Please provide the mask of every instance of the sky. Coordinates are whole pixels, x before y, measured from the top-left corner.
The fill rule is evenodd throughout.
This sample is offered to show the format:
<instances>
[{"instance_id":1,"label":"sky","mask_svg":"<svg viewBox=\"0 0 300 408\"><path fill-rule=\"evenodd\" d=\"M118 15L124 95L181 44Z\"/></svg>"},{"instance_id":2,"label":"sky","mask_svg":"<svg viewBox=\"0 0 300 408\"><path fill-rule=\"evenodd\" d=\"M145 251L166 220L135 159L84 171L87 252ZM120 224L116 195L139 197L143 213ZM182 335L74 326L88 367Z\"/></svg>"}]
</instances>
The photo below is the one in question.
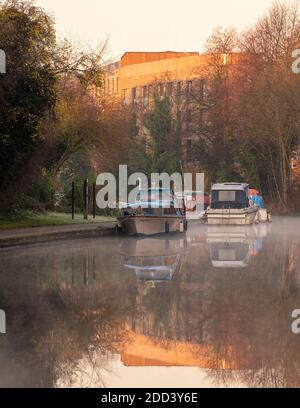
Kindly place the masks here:
<instances>
[{"instance_id":1,"label":"sky","mask_svg":"<svg viewBox=\"0 0 300 408\"><path fill-rule=\"evenodd\" d=\"M59 35L76 37L93 45L109 36L110 53L112 58L117 58L127 51L203 51L203 45L215 26L234 26L240 30L253 24L268 8L274 0L36 0L36 3L55 16L56 28Z\"/></svg>"}]
</instances>

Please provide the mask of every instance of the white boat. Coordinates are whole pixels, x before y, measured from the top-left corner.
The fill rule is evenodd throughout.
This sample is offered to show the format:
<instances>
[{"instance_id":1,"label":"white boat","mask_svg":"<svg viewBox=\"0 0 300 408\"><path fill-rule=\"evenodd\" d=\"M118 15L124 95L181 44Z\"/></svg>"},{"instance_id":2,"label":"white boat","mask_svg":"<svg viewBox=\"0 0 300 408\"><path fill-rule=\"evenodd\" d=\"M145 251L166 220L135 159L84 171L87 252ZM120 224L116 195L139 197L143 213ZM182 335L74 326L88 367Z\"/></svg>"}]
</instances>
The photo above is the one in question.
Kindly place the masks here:
<instances>
[{"instance_id":1,"label":"white boat","mask_svg":"<svg viewBox=\"0 0 300 408\"><path fill-rule=\"evenodd\" d=\"M150 235L174 232L185 232L187 229L187 222L184 210L179 208L179 204L171 191L164 189L153 189L153 188L146 191L141 191L137 201L122 209L122 213L118 220L118 225L122 230L125 233L131 236L136 235Z\"/></svg>"},{"instance_id":2,"label":"white boat","mask_svg":"<svg viewBox=\"0 0 300 408\"><path fill-rule=\"evenodd\" d=\"M251 206L248 196L249 186L248 184L240 183L223 183L221 184L213 184L211 192L211 202L210 207L206 210L207 221L209 225L252 225L256 220L258 209L255 205Z\"/></svg>"}]
</instances>

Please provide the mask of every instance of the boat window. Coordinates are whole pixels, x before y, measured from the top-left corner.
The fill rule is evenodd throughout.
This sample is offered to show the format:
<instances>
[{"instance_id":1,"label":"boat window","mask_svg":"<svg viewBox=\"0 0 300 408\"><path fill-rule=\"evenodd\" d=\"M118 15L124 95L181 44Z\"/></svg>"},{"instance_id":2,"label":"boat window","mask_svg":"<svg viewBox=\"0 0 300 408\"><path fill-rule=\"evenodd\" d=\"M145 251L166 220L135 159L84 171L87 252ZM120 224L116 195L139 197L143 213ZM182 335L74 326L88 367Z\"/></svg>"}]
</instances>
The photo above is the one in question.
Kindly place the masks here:
<instances>
[{"instance_id":1,"label":"boat window","mask_svg":"<svg viewBox=\"0 0 300 408\"><path fill-rule=\"evenodd\" d=\"M239 262L244 260L247 258L249 251L249 245L245 243L234 243L230 244L226 243L212 243L211 246L211 257L213 261L237 261Z\"/></svg>"},{"instance_id":2,"label":"boat window","mask_svg":"<svg viewBox=\"0 0 300 408\"><path fill-rule=\"evenodd\" d=\"M176 214L176 209L173 207L169 207L171 208L164 208L164 214L167 215L172 215Z\"/></svg>"},{"instance_id":3,"label":"boat window","mask_svg":"<svg viewBox=\"0 0 300 408\"><path fill-rule=\"evenodd\" d=\"M212 191L211 209L212 208L213 209L228 208L226 209L234 208L238 209L245 208L249 206L248 199L244 191L236 191L225 190L221 191Z\"/></svg>"},{"instance_id":4,"label":"boat window","mask_svg":"<svg viewBox=\"0 0 300 408\"><path fill-rule=\"evenodd\" d=\"M219 249L218 254L218 259L224 261L235 261L236 259L236 254L234 249Z\"/></svg>"},{"instance_id":5,"label":"boat window","mask_svg":"<svg viewBox=\"0 0 300 408\"><path fill-rule=\"evenodd\" d=\"M137 195L137 200L140 201L165 201L172 200L172 197L170 193L171 192L165 191L154 190L150 192L146 191L140 191Z\"/></svg>"},{"instance_id":6,"label":"boat window","mask_svg":"<svg viewBox=\"0 0 300 408\"><path fill-rule=\"evenodd\" d=\"M146 208L144 209L143 210L143 214L146 215L157 216L161 216L162 214L162 209L160 208Z\"/></svg>"},{"instance_id":7,"label":"boat window","mask_svg":"<svg viewBox=\"0 0 300 408\"><path fill-rule=\"evenodd\" d=\"M219 201L224 202L234 202L236 199L236 192L234 191L219 191Z\"/></svg>"}]
</instances>

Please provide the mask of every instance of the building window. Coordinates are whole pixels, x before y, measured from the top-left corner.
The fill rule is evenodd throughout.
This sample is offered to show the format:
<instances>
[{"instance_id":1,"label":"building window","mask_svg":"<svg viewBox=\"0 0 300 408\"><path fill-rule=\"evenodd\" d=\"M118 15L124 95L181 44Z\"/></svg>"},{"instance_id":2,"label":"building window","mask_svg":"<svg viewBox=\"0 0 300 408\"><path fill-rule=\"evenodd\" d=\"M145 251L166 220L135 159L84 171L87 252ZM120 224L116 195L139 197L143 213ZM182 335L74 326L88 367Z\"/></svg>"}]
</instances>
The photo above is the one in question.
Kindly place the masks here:
<instances>
[{"instance_id":1,"label":"building window","mask_svg":"<svg viewBox=\"0 0 300 408\"><path fill-rule=\"evenodd\" d=\"M180 82L177 82L177 96L181 96L182 92L182 81L178 81Z\"/></svg>"},{"instance_id":2,"label":"building window","mask_svg":"<svg viewBox=\"0 0 300 408\"><path fill-rule=\"evenodd\" d=\"M187 110L186 117L186 129L189 133L191 131L192 127L192 119L191 110Z\"/></svg>"},{"instance_id":3,"label":"building window","mask_svg":"<svg viewBox=\"0 0 300 408\"><path fill-rule=\"evenodd\" d=\"M149 97L148 92L148 88L147 86L143 86L143 103L144 107L147 107L149 102L148 95Z\"/></svg>"},{"instance_id":4,"label":"building window","mask_svg":"<svg viewBox=\"0 0 300 408\"><path fill-rule=\"evenodd\" d=\"M149 85L148 90L148 95L149 99L153 98L154 96L154 89L153 85Z\"/></svg>"},{"instance_id":5,"label":"building window","mask_svg":"<svg viewBox=\"0 0 300 408\"><path fill-rule=\"evenodd\" d=\"M115 78L113 77L111 81L112 81L112 93L115 93Z\"/></svg>"},{"instance_id":6,"label":"building window","mask_svg":"<svg viewBox=\"0 0 300 408\"><path fill-rule=\"evenodd\" d=\"M127 89L123 89L122 92L122 98L123 102L125 105L129 105L129 90Z\"/></svg>"},{"instance_id":7,"label":"building window","mask_svg":"<svg viewBox=\"0 0 300 408\"><path fill-rule=\"evenodd\" d=\"M192 93L193 85L193 81L189 80L191 81L187 81L187 93L190 94Z\"/></svg>"},{"instance_id":8,"label":"building window","mask_svg":"<svg viewBox=\"0 0 300 408\"><path fill-rule=\"evenodd\" d=\"M168 96L172 96L173 90L173 83L171 82L170 81L167 85L167 94Z\"/></svg>"},{"instance_id":9,"label":"building window","mask_svg":"<svg viewBox=\"0 0 300 408\"><path fill-rule=\"evenodd\" d=\"M116 93L119 93L119 79L120 78L116 77Z\"/></svg>"},{"instance_id":10,"label":"building window","mask_svg":"<svg viewBox=\"0 0 300 408\"><path fill-rule=\"evenodd\" d=\"M201 81L200 79L200 97L203 101L205 99L206 95L206 82L203 78Z\"/></svg>"},{"instance_id":11,"label":"building window","mask_svg":"<svg viewBox=\"0 0 300 408\"><path fill-rule=\"evenodd\" d=\"M181 123L181 113L179 108L177 108L176 117L176 127L177 131L181 131L182 128Z\"/></svg>"},{"instance_id":12,"label":"building window","mask_svg":"<svg viewBox=\"0 0 300 408\"><path fill-rule=\"evenodd\" d=\"M186 140L186 156L187 162L191 162L192 160L192 141L193 140L190 139Z\"/></svg>"},{"instance_id":13,"label":"building window","mask_svg":"<svg viewBox=\"0 0 300 408\"><path fill-rule=\"evenodd\" d=\"M200 110L200 124L204 125L205 124L208 122L208 109L204 108Z\"/></svg>"},{"instance_id":14,"label":"building window","mask_svg":"<svg viewBox=\"0 0 300 408\"><path fill-rule=\"evenodd\" d=\"M138 89L134 88L132 90L132 97L131 99L133 108L136 104L137 100L137 90Z\"/></svg>"},{"instance_id":15,"label":"building window","mask_svg":"<svg viewBox=\"0 0 300 408\"><path fill-rule=\"evenodd\" d=\"M159 96L161 100L164 96L164 84L159 84Z\"/></svg>"}]
</instances>

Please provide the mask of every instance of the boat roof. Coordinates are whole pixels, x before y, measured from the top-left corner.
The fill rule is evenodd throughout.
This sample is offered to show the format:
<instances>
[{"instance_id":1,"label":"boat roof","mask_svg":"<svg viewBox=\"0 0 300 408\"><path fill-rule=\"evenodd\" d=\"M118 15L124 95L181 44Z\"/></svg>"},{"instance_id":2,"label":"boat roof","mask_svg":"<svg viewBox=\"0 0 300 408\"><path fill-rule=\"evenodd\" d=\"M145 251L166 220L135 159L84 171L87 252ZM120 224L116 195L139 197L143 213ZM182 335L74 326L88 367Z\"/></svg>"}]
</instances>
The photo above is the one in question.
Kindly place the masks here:
<instances>
[{"instance_id":1,"label":"boat roof","mask_svg":"<svg viewBox=\"0 0 300 408\"><path fill-rule=\"evenodd\" d=\"M153 208L151 209L158 208L168 208L171 206L176 206L174 205L178 203L174 201L174 200L170 198L170 200L158 200L138 201L131 203L127 203L127 205L122 207L123 208L127 208L129 207L134 209L135 208L140 208L138 207L145 208Z\"/></svg>"},{"instance_id":2,"label":"boat roof","mask_svg":"<svg viewBox=\"0 0 300 408\"><path fill-rule=\"evenodd\" d=\"M214 261L213 259L212 263L213 267L218 268L240 268L244 268L248 267L248 263L245 260L241 261Z\"/></svg>"},{"instance_id":3,"label":"boat roof","mask_svg":"<svg viewBox=\"0 0 300 408\"><path fill-rule=\"evenodd\" d=\"M248 188L249 188L249 185L245 183L217 183L219 184L214 184L212 187L212 191L243 191Z\"/></svg>"},{"instance_id":4,"label":"boat roof","mask_svg":"<svg viewBox=\"0 0 300 408\"><path fill-rule=\"evenodd\" d=\"M165 188L157 187L153 187L148 189L142 189L138 192L144 193L157 192L163 192L172 193L172 190Z\"/></svg>"},{"instance_id":5,"label":"boat roof","mask_svg":"<svg viewBox=\"0 0 300 408\"><path fill-rule=\"evenodd\" d=\"M149 208L147 207L156 208L168 208L171 204L171 206L175 206L176 203L177 205L177 199L174 195L172 191L173 190L162 188L150 188L147 190L141 190L138 192L142 197L145 195L149 198L140 200L130 203L128 203L121 208L126 208L130 207L132 208L137 207L135 208L141 207L141 204L143 204L142 207ZM160 197L152 200L152 195L155 194L162 194L164 193L170 196L167 199L162 197L161 199Z\"/></svg>"}]
</instances>

